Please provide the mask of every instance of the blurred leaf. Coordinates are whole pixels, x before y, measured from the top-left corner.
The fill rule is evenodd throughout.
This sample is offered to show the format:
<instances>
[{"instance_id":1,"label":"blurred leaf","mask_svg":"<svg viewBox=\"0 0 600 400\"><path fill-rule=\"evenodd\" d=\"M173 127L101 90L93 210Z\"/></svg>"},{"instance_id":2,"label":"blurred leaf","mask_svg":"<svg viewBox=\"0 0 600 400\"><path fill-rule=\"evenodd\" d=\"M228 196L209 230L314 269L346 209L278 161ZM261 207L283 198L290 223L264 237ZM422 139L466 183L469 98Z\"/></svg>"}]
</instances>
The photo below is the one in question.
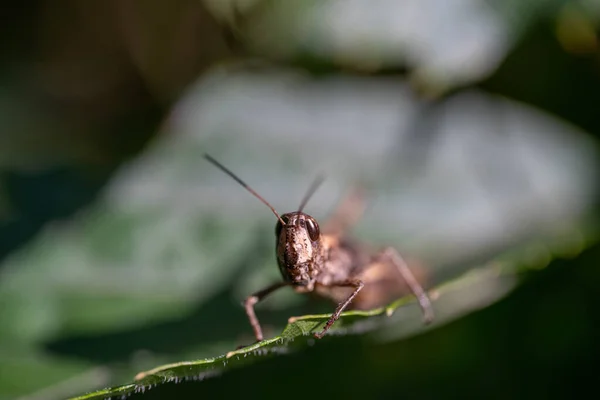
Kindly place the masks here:
<instances>
[{"instance_id":1,"label":"blurred leaf","mask_svg":"<svg viewBox=\"0 0 600 400\"><path fill-rule=\"evenodd\" d=\"M329 179L310 202L306 211L320 219L325 216L349 185L361 179L371 189L372 203L355 235L376 245L401 245L400 251L424 263L436 284L447 282L510 249L526 244L560 241L560 247L580 249L587 245L584 223L588 223L597 183L597 145L571 126L518 103L477 92L467 92L425 107L399 79L373 79L339 76L316 80L288 71L228 74L218 69L190 91L165 126L165 134L139 158L122 168L94 207L72 220L48 226L29 247L7 259L0 271L0 301L7 312L0 313L0 336L6 345L45 346L61 341L94 340L94 345L68 347L60 353L99 362L126 362L141 349L160 359L185 359L205 357L245 342L250 330L238 300L271 281L279 279L272 248L274 216L259 202L200 157L208 151L232 169L280 210L295 208L315 173L325 171ZM279 330L285 318L309 312L299 295L284 294L264 303L261 320ZM499 297L471 291L447 310L450 319L484 301L486 305ZM385 329L382 333L396 338L406 333ZM502 285L491 292L501 296L508 290ZM419 320L412 307L405 314ZM542 247L541 253L550 259L552 253ZM193 315L195 324L183 323Z\"/></svg>"},{"instance_id":2,"label":"blurred leaf","mask_svg":"<svg viewBox=\"0 0 600 400\"><path fill-rule=\"evenodd\" d=\"M214 13L230 23L242 41L257 54L285 60L301 59L306 56L347 68L372 71L388 68L409 67L411 77L419 86L435 93L474 82L486 77L500 64L508 52L527 30L550 15L554 16L567 1L554 0L484 2L473 0L411 0L407 1L383 0L370 1L308 0L285 1L275 0L225 1L204 0Z\"/></svg>"},{"instance_id":3,"label":"blurred leaf","mask_svg":"<svg viewBox=\"0 0 600 400\"><path fill-rule=\"evenodd\" d=\"M0 348L0 386L2 390L2 398L13 398L24 393L31 393L31 399L55 398L66 397L75 390L83 391L87 388L107 384L108 369L94 368L88 362L64 359L60 357L45 354L38 349L31 347L10 347L3 344ZM46 396L37 397L36 391L45 391ZM69 382L61 391L60 382ZM49 397L51 392L56 394Z\"/></svg>"}]
</instances>

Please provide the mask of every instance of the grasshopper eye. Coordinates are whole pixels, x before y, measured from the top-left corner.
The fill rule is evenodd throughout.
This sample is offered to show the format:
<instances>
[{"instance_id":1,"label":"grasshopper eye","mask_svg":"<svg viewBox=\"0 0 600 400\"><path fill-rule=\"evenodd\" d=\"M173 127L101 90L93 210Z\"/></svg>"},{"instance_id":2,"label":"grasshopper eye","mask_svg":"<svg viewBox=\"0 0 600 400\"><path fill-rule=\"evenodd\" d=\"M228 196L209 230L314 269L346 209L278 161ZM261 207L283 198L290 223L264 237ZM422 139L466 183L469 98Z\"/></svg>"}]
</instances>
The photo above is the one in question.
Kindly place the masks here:
<instances>
[{"instance_id":1,"label":"grasshopper eye","mask_svg":"<svg viewBox=\"0 0 600 400\"><path fill-rule=\"evenodd\" d=\"M275 229L275 234L278 238L281 233L283 226L280 220L278 220ZM288 221L288 218L286 217L282 217L282 219L287 225Z\"/></svg>"},{"instance_id":2,"label":"grasshopper eye","mask_svg":"<svg viewBox=\"0 0 600 400\"><path fill-rule=\"evenodd\" d=\"M280 234L282 229L282 225L281 221L278 220L276 224L275 230L275 234L278 238Z\"/></svg>"},{"instance_id":3,"label":"grasshopper eye","mask_svg":"<svg viewBox=\"0 0 600 400\"><path fill-rule=\"evenodd\" d=\"M306 228L308 232L309 236L312 241L316 241L319 239L320 233L318 224L313 219L309 218L305 220L306 226Z\"/></svg>"}]
</instances>

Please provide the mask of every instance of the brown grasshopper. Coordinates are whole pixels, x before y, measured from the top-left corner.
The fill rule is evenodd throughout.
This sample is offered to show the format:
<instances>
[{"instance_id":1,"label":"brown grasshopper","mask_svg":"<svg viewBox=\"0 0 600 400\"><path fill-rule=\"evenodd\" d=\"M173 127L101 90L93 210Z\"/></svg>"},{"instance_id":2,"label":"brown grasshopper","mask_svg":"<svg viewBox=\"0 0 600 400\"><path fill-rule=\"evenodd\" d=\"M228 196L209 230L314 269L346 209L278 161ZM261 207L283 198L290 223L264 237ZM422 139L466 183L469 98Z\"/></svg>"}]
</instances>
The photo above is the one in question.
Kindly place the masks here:
<instances>
[{"instance_id":1,"label":"brown grasshopper","mask_svg":"<svg viewBox=\"0 0 600 400\"><path fill-rule=\"evenodd\" d=\"M263 341L263 333L253 308L257 303L278 289L289 285L298 293L313 293L337 302L338 306L327 322L322 331L314 334L315 338L322 338L346 308L368 309L383 305L406 292L406 286L416 297L422 311L424 323L430 323L434 317L430 299L407 264L394 248L388 247L374 253L364 246L347 238L345 234L358 219L364 209L360 191L356 190L344 201L321 231L317 222L313 217L303 212L304 207L324 179L318 178L312 183L297 211L279 215L274 207L232 172L206 153L206 159L231 177L272 210L278 220L275 228L277 261L284 281L276 283L248 297L243 303L257 341Z\"/></svg>"}]
</instances>

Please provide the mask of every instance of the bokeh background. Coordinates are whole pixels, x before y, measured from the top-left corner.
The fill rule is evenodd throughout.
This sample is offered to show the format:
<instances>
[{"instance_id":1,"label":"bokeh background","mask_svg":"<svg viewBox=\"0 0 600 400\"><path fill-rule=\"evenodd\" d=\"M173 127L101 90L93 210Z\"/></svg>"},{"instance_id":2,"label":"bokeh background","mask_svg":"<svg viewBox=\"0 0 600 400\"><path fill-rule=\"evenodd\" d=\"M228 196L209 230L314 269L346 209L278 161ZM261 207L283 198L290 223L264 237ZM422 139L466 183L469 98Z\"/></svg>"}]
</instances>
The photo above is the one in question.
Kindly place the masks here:
<instances>
[{"instance_id":1,"label":"bokeh background","mask_svg":"<svg viewBox=\"0 0 600 400\"><path fill-rule=\"evenodd\" d=\"M282 212L294 210L316 173L328 177L305 211L323 220L353 183L362 182L369 190L368 209L354 234L376 245L392 245L428 268L432 287L503 261L511 273L475 281L436 303L438 322L429 328L420 327L417 307L406 307L390 322L367 334L328 338L293 355L273 357L205 381L159 387L143 395L148 398L242 397L489 398L565 398L592 388L598 361L600 249L597 244L600 111L599 1L509 1L439 0L415 1L255 0L54 2L11 2L2 12L0 100L0 398L59 399L131 380L135 373L160 364L220 355L251 339L251 331L239 303L246 295L279 278L274 256L273 217L270 211L201 157L207 151L237 173ZM331 306L283 291L264 303L258 312L269 336L279 333L289 316L331 310Z\"/></svg>"}]
</instances>

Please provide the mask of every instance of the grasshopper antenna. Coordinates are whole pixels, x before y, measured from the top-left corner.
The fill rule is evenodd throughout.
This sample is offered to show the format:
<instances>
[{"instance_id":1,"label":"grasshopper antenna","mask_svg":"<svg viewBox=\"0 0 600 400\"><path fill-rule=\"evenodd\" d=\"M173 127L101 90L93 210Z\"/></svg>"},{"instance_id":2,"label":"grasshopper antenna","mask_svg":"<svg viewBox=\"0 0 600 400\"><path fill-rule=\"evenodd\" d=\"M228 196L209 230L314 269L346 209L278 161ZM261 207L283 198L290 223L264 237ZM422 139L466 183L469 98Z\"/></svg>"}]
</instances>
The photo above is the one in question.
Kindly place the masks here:
<instances>
[{"instance_id":1,"label":"grasshopper antenna","mask_svg":"<svg viewBox=\"0 0 600 400\"><path fill-rule=\"evenodd\" d=\"M215 159L211 156L205 153L204 158L206 159L218 168L227 174L247 190L257 198L264 204L269 207L274 214L282 224L282 225L286 225L283 220L277 212L274 207L255 191L247 184L231 171L220 163Z\"/></svg>"},{"instance_id":2,"label":"grasshopper antenna","mask_svg":"<svg viewBox=\"0 0 600 400\"><path fill-rule=\"evenodd\" d=\"M307 203L312 196L323 182L324 180L324 176L320 173L315 179L310 186L301 202L299 207L298 212L302 212Z\"/></svg>"}]
</instances>

